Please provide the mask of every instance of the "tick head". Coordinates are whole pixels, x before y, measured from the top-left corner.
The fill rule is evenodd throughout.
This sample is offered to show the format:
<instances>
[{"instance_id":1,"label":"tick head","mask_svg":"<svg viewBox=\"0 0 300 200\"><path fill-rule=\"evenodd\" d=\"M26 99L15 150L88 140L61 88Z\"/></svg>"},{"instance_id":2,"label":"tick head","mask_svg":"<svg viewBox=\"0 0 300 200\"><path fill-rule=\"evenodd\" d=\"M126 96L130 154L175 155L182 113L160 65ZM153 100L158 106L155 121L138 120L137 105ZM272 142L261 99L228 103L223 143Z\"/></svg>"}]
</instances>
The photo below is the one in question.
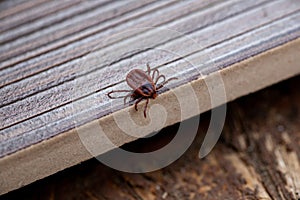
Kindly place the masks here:
<instances>
[{"instance_id":1,"label":"tick head","mask_svg":"<svg viewBox=\"0 0 300 200\"><path fill-rule=\"evenodd\" d=\"M154 100L157 96L157 94L155 90L152 95L152 97Z\"/></svg>"}]
</instances>

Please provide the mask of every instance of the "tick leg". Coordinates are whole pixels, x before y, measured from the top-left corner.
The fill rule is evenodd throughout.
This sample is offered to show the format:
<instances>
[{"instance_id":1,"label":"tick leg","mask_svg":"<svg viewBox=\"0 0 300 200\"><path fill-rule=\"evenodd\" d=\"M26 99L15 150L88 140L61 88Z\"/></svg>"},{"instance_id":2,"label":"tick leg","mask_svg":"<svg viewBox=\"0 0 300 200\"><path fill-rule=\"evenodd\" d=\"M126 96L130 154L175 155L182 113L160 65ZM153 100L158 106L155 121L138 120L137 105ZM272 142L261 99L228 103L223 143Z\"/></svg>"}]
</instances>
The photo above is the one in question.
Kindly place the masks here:
<instances>
[{"instance_id":1,"label":"tick leg","mask_svg":"<svg viewBox=\"0 0 300 200\"><path fill-rule=\"evenodd\" d=\"M146 115L147 107L149 102L149 98L147 98L146 104L144 108L144 116L146 119Z\"/></svg>"},{"instance_id":2,"label":"tick leg","mask_svg":"<svg viewBox=\"0 0 300 200\"><path fill-rule=\"evenodd\" d=\"M172 77L174 78L171 78L158 85L156 89L158 90L159 89L163 87L164 85L173 80L177 80L179 78L176 77Z\"/></svg>"},{"instance_id":3,"label":"tick leg","mask_svg":"<svg viewBox=\"0 0 300 200\"><path fill-rule=\"evenodd\" d=\"M144 99L142 98L141 98L137 100L135 104L135 110L138 111L137 107L138 103L139 103Z\"/></svg>"},{"instance_id":4,"label":"tick leg","mask_svg":"<svg viewBox=\"0 0 300 200\"><path fill-rule=\"evenodd\" d=\"M158 77L159 77L159 73L158 69L154 69L152 75L152 80L154 80L155 76L156 72Z\"/></svg>"},{"instance_id":5,"label":"tick leg","mask_svg":"<svg viewBox=\"0 0 300 200\"><path fill-rule=\"evenodd\" d=\"M115 90L117 91L112 91L107 94L108 97L112 99L123 98L127 96L128 95L123 96L113 97L111 95L112 93L121 92L132 92L132 90Z\"/></svg>"},{"instance_id":6,"label":"tick leg","mask_svg":"<svg viewBox=\"0 0 300 200\"><path fill-rule=\"evenodd\" d=\"M164 75L160 75L156 78L155 83L156 86L160 78L164 78L163 79L162 83L164 83L166 79Z\"/></svg>"},{"instance_id":7,"label":"tick leg","mask_svg":"<svg viewBox=\"0 0 300 200\"><path fill-rule=\"evenodd\" d=\"M145 64L147 65L147 71L146 71L148 74L149 76L151 73L151 69L149 63Z\"/></svg>"}]
</instances>

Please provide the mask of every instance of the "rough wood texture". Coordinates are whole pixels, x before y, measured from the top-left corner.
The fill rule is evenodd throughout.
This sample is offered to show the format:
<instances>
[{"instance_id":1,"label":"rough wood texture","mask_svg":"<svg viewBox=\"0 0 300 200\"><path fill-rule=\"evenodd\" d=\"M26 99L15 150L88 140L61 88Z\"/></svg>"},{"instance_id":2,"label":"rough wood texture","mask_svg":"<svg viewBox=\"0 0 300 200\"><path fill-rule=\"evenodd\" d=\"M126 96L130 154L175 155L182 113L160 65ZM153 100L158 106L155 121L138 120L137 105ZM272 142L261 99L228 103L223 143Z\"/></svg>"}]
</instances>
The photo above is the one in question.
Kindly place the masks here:
<instances>
[{"instance_id":1,"label":"rough wood texture","mask_svg":"<svg viewBox=\"0 0 300 200\"><path fill-rule=\"evenodd\" d=\"M156 1L152 0L130 1L50 1L38 0L36 1L1 1L0 6L0 92L1 96L0 107L0 165L7 162L12 155L62 135L76 127L106 116L115 111L127 107L118 102L111 108L111 103L106 95L109 91L125 87L124 76L133 68L145 69L146 62L160 70L167 76L177 76L179 80L170 85L170 89L181 86L204 75L230 68L234 64L280 46L297 40L300 35L300 3L296 0L267 0L247 1L233 0L223 1L219 0L207 1L188 0L184 1ZM270 74L264 85L259 82L246 92L234 93L232 99L297 74L300 70L295 69L296 58L292 59L284 58L284 64L292 63L289 71L283 75L284 70L280 68L269 70ZM0 182L8 188L16 188L88 158L84 157L50 170L43 174L31 175L32 180L26 179L24 184L15 175L13 187ZM250 80L245 76L245 82L259 80L254 78ZM17 167L17 160L12 166ZM297 46L290 45L297 50ZM23 159L28 158L22 154ZM6 174L2 171L0 175Z\"/></svg>"},{"instance_id":2,"label":"rough wood texture","mask_svg":"<svg viewBox=\"0 0 300 200\"><path fill-rule=\"evenodd\" d=\"M32 146L23 150L5 157L0 160L0 180L6 180L0 183L1 194L9 191L23 186L84 161L92 157L86 146L83 145L82 137L74 130L70 130L46 141ZM222 69L219 72L223 78L227 94L227 98L224 102L231 101L239 97L258 90L299 73L300 56L296 53L300 51L300 38L288 43L233 65L229 68ZM131 107L129 107L90 123L86 124L82 127L85 131L83 133L88 136L99 135L99 129L96 128L100 124L104 126L106 130L110 130L109 134L111 141L118 145L135 140L132 136L123 133L116 124L114 117L129 113L133 117L136 122L141 122L142 113L138 113ZM201 108L201 113L207 111L212 108L211 103L210 96L205 85L204 80L209 79L214 81L215 74L214 73L207 76L203 79L199 79L189 84L185 84L172 90L174 91L182 91L185 97L186 105L190 105L189 113L199 113L195 109L190 100L199 98L199 105ZM181 121L174 107L178 108L177 100L173 98L172 91L170 91L158 96L155 102L151 101L150 103L158 103L168 110L173 119L168 118L166 124L170 125ZM112 148L105 149L107 143L100 139L96 140L92 137L92 143L98 142L101 151L96 155L106 152ZM187 97L186 89L188 89L191 84L198 96ZM157 130L152 126L147 126L150 130ZM146 134L150 131L142 131L142 134ZM162 119L158 115L155 119ZM261 73L261 77L256 75ZM243 79L246 76L248 80ZM276 71L272 71L275 67Z\"/></svg>"},{"instance_id":3,"label":"rough wood texture","mask_svg":"<svg viewBox=\"0 0 300 200\"><path fill-rule=\"evenodd\" d=\"M165 168L152 173L140 174L133 174L118 172L107 167L95 160L91 160L3 196L0 199L14 199L20 196L26 199L89 199L93 200L100 199L128 199L132 200L145 199L149 200L153 199L205 199L209 200L224 199L257 199L261 200L278 199L295 200L300 198L300 112L300 94L297 86L300 82L300 76L292 79L230 103L228 109L227 121L221 139L210 154L203 160L198 159L198 151L209 120L209 112L203 115L197 138L189 150L178 160L171 165ZM122 148L137 152L146 152L165 144L172 139L179 126L175 125L164 130L153 138L140 140Z\"/></svg>"},{"instance_id":4,"label":"rough wood texture","mask_svg":"<svg viewBox=\"0 0 300 200\"><path fill-rule=\"evenodd\" d=\"M111 112L107 107L109 102L105 95L109 90L120 87L125 74L132 68L145 68L145 63L149 62L153 66L160 66L163 71L178 64L183 57L193 59L204 56L212 58L205 66L198 67L203 74L212 72L296 38L300 35L299 23L300 15L299 11L300 5L298 1L288 0L269 1L265 0L253 1L155 1L146 0L137 2L123 1L108 2L104 1L67 1L62 3L54 2L23 2L16 5L7 3L7 7L3 6L4 13L0 21L1 25L0 88L1 97L0 136L0 157L4 156L73 128L72 116L79 113L72 113L72 103L97 96L101 98L99 105L91 116L82 123L101 117ZM199 44L198 48L190 48L184 44L183 35L170 35L160 38L161 30L142 29L142 27L157 26L174 30L193 38ZM81 57L98 48L103 57L100 63L92 63L85 67L80 67L83 61ZM174 57L154 49L166 47L182 55ZM110 38L105 42L101 42L113 34L117 34L124 30L129 31L117 37ZM75 92L79 84L86 89L81 93ZM190 72L190 78L200 76ZM188 66L180 71L189 70ZM199 65L200 60L193 63ZM47 132L43 129L47 125Z\"/></svg>"}]
</instances>

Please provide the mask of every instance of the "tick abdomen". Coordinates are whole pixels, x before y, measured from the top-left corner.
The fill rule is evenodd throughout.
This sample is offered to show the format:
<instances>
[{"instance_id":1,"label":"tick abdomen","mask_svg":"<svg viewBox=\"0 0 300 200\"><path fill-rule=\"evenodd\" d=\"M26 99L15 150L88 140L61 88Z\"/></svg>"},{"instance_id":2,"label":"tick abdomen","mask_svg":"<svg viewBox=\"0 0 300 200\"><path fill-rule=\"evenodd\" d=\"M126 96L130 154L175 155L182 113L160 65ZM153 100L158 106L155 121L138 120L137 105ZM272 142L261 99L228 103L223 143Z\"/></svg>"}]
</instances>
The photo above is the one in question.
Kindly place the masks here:
<instances>
[{"instance_id":1,"label":"tick abdomen","mask_svg":"<svg viewBox=\"0 0 300 200\"><path fill-rule=\"evenodd\" d=\"M142 87L142 86L150 84L151 86L152 81L151 77L142 70L138 69L134 69L129 72L126 78L126 81L129 86L134 90L136 90ZM153 86L152 87L154 90Z\"/></svg>"}]
</instances>

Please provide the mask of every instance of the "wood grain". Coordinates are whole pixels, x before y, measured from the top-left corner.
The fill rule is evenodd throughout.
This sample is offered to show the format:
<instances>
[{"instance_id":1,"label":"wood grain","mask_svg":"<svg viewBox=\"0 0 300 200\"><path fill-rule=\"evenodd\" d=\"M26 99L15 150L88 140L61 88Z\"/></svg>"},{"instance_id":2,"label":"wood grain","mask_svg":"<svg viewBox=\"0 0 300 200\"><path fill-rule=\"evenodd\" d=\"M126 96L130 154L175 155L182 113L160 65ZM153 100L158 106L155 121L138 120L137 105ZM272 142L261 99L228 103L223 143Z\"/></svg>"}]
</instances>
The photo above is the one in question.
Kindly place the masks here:
<instances>
[{"instance_id":1,"label":"wood grain","mask_svg":"<svg viewBox=\"0 0 300 200\"><path fill-rule=\"evenodd\" d=\"M97 96L102 96L110 90L109 86L111 85L110 77L119 82L123 80L126 72L141 65L140 60L144 60L143 57L153 60L157 60L156 56L162 56L150 51L142 54L142 58L138 55L136 63L126 66L126 62L121 62L126 67L119 68L120 64L117 63L108 67L91 65L84 68L79 66L81 61L74 62L73 67L68 64L64 65L64 69L73 70L65 72L69 79L63 79L64 84L60 84L56 87L49 87L49 84L44 82L50 77L52 82L54 77L50 74L62 73L61 71L35 75L38 79L24 79L22 84L18 83L2 88L3 94L7 94L6 97L11 98L17 95L19 91L26 92L22 99L26 94L30 97L15 101L21 98L11 99L16 102L5 106L1 109L4 114L1 116L2 128L11 127L14 131L15 136L20 134L19 129L27 132L42 126L46 124L57 123L60 118L66 121L66 118L72 119L71 114L71 105L66 105L83 96L92 95L90 98ZM207 53L215 58L215 62L219 62L216 67L225 67L240 60L233 59L238 56L241 60L251 56L258 42L256 37L265 38L265 49L273 47L267 43L269 41L274 42L274 38L281 34L288 40L288 33L290 29L297 34L298 25L293 22L299 18L297 13L289 16L286 20L285 18L266 24L261 28L253 30L250 23L246 24L249 25L243 30L243 26L239 26L242 30L237 31L244 31L244 35L236 37L228 41L226 41L226 33L224 38L213 37L218 40L208 39L206 46L216 43L218 44L209 48L205 51L214 53ZM33 87L30 83L38 81L42 78L43 85L50 89L35 92L35 96L27 93ZM215 26L217 30L213 30L219 32L218 28L228 27L232 20L240 21L249 19L249 13L243 15L232 19ZM188 49L188 52L179 52L189 56L193 60L198 57L203 57L203 52L196 49ZM210 29L202 29L192 34L197 41L203 40L203 35L211 35ZM79 73L85 72L85 69L91 70L92 66L101 70L94 71L84 76L80 76L73 71L77 69ZM250 11L250 15L253 19L253 26L260 26L254 21L258 20L253 16L261 16L259 10ZM170 48L175 51L182 47L182 40L175 40ZM172 57L165 55L159 60L163 63L171 63L164 67L173 66L171 62ZM86 88L90 89L79 93L74 92L74 86L82 84ZM73 123L72 120L60 128L66 132L66 130L73 127ZM100 104L95 110L105 110L102 108L107 108L107 105ZM283 6L278 3L269 7L270 12L277 6ZM116 80L116 74L110 72L118 70L119 77ZM272 29L285 31L284 33L272 31ZM239 44L240 51L236 51L236 43ZM105 80L98 79L105 73ZM289 11L296 9L293 5L290 9L286 8ZM234 52L235 51L239 53L228 55L228 52ZM29 90L24 90L26 86L30 87ZM7 138L7 134L3 133L4 138ZM283 16L287 10L282 10ZM250 32L245 32L245 29L250 29ZM73 79L78 76L76 80L66 82ZM22 121L21 128L17 128ZM290 27L286 29L281 29L286 26ZM60 107L53 111L51 110L56 107ZM62 115L57 113L63 110ZM227 42L219 44L222 40ZM274 35L270 35L270 29ZM110 57L106 59L118 59ZM179 69L183 65L177 65ZM107 88L101 92L101 88ZM93 96L92 93L99 91ZM17 110L13 109L16 107L20 108ZM228 56L224 60L224 55ZM231 63L226 63L229 59ZM63 103L63 108L59 105ZM8 132L5 128L3 132ZM276 17L281 16L277 13ZM82 102L86 101L87 96ZM39 89L37 86L33 89ZM92 118L98 117L98 114ZM18 87L11 88L15 85ZM125 44L124 48L128 48ZM214 70L210 68L210 72ZM75 74L71 78L70 75ZM5 96L3 102L5 104ZM264 49L259 50L264 52ZM196 64L200 61L195 61ZM191 53L190 50L195 51ZM28 104L29 101L33 103ZM198 39L197 36L202 38ZM44 120L46 118L49 120Z\"/></svg>"},{"instance_id":2,"label":"wood grain","mask_svg":"<svg viewBox=\"0 0 300 200\"><path fill-rule=\"evenodd\" d=\"M74 127L72 120L72 103L78 99L84 102L87 98L102 97L110 90L119 86L114 83L121 82L124 78L123 74L134 68L144 68L141 64L141 55L147 57L148 61L160 59L155 65L169 64L162 67L162 71L168 67L172 67L178 62L178 58L168 55L163 56L150 49L145 52L135 53L133 58L130 54L120 59L119 55L128 49L128 44L116 44L100 50L99 55L116 48L121 49L119 53L103 58L106 62L102 65L91 64L85 67L79 67L82 59L73 60L33 76L1 88L1 94L3 94L1 113L1 138L10 146L16 138L12 137L20 137L24 140L22 133L36 135L36 132L40 132L39 128L44 129L44 124L63 124L59 127L56 127L54 132L50 131L51 136L58 134L57 130L66 131ZM130 41L137 45L137 49L146 46L161 47L166 46L164 39L173 40L167 44L169 49L179 53L198 64L197 58L202 58L204 53L212 57L216 68L208 68L209 72L213 72L217 68L224 67L293 39L299 35L299 24L294 22L300 19L296 6L292 4L286 5L284 1L273 2L266 4L264 10L259 7L248 8L245 3L229 1L231 3L218 4L206 13L196 13L185 18L183 22L175 24L173 28L184 33L189 33L197 43L204 41L200 49L182 48L182 37L174 36L163 38L153 45L153 39L143 33L139 36L145 41L141 47L137 42ZM110 103L106 100L100 104L101 107L94 108L104 115ZM74 91L74 86L81 85L89 89L80 94ZM187 21L197 23L202 22L204 29L200 29L202 25L186 27ZM236 30L220 34L215 34L223 31L225 26L230 30ZM24 69L16 66L17 72L21 74ZM61 58L70 60L71 58L60 53ZM286 7L275 14L273 9ZM94 115L91 119L102 116L94 111ZM76 52L83 53L82 44ZM42 65L39 61L35 66L41 69ZM184 66L177 64L178 69L184 70ZM215 17L208 18L215 12L219 14ZM115 64L105 64L111 61L118 60ZM245 25L236 27L235 23L241 23ZM39 59L47 64L52 61ZM249 18L253 19L252 23L246 23ZM223 15L224 6L229 7ZM248 9L247 13L240 11L243 9ZM220 20L232 15L230 19ZM64 50L70 56L72 52ZM56 63L60 58L54 57ZM264 39L263 45L259 37ZM232 34L238 35L232 39ZM198 74L188 74L192 77ZM235 12L242 12L236 16ZM217 35L214 37L207 37L211 35ZM171 60L176 60L174 65ZM113 72L118 71L118 76ZM201 21L205 17L207 21ZM131 57L130 61L125 57ZM7 73L10 77L13 73ZM291 37L288 32L293 33ZM37 87L31 84L36 83ZM142 39L137 37L137 41ZM120 65L125 66L120 69ZM110 88L111 84L115 86ZM271 42L276 44L269 44Z\"/></svg>"},{"instance_id":3,"label":"wood grain","mask_svg":"<svg viewBox=\"0 0 300 200\"><path fill-rule=\"evenodd\" d=\"M219 1L221 0L205 1L188 0L184 1L156 1L152 0L132 1L61 1L39 1L5 1L0 3L0 46L0 92L1 96L0 107L0 159L33 145L44 141L128 106L113 100L114 107L106 95L109 91L126 87L124 80L125 74L133 68L145 69L146 63L150 63L152 68L157 68L168 77L176 76L180 79L170 84L168 88L174 88L215 72L289 42L296 40L300 35L300 2L295 0Z\"/></svg>"},{"instance_id":4,"label":"wood grain","mask_svg":"<svg viewBox=\"0 0 300 200\"><path fill-rule=\"evenodd\" d=\"M11 50L17 51L19 47L24 48L25 44L22 45L19 39L29 37L32 35L40 35L42 34L31 34L37 32L43 32L45 33L41 35L49 35L48 31L46 31L48 27L53 27L57 24L64 24L65 20L69 18L74 18L82 12L86 12L92 9L96 6L104 5L105 2L97 1L98 2L92 1L86 1L81 4L77 5L73 5L70 9L63 9L61 12L57 11L53 14L44 17L34 21L29 24L25 24L17 27L16 29L6 31L2 35L3 45L3 52L2 59L8 59L12 57L16 57L17 54L12 55L5 57ZM27 46L30 46L31 48L35 48L34 44L37 42L32 41L28 41ZM21 52L20 51L21 55L28 55L29 48L24 50L26 51ZM36 38L37 41L46 41L42 38ZM9 49L5 49L5 46L9 46ZM16 46L12 45L16 43L18 44ZM69 27L73 27L69 23ZM52 33L52 41L54 39Z\"/></svg>"},{"instance_id":5,"label":"wood grain","mask_svg":"<svg viewBox=\"0 0 300 200\"><path fill-rule=\"evenodd\" d=\"M30 7L30 10L26 10L26 12L20 12L16 15L7 17L7 18L1 20L0 22L2 26L1 27L0 32L2 32L2 36L0 42L2 43L11 41L16 38L14 35L14 31L10 29L18 29L19 35L26 34L26 32L22 31L23 27L23 23L25 23L29 22L33 23L42 19L45 17L61 10L68 9L68 7L73 6L79 3L79 1L78 0L76 1L66 1L59 4L52 2L49 1L39 5ZM31 12L29 16L27 12ZM9 34L5 34L5 32L7 33Z\"/></svg>"},{"instance_id":6,"label":"wood grain","mask_svg":"<svg viewBox=\"0 0 300 200\"><path fill-rule=\"evenodd\" d=\"M210 154L204 159L200 160L197 155L207 128L210 115L207 113L201 116L201 123L197 137L190 149L178 160L166 168L151 173L135 174L118 172L100 163L96 160L90 160L23 188L0 197L0 199L15 199L20 196L29 199L51 198L60 199L107 199L133 199L205 199L209 200L224 199L278 199L295 200L299 198L300 186L299 172L300 168L300 151L299 147L300 139L300 94L295 86L300 84L300 76L228 104L228 117L221 139ZM165 129L153 138L142 139L122 147L125 149L138 152L148 152L169 142L176 133L178 124Z\"/></svg>"},{"instance_id":7,"label":"wood grain","mask_svg":"<svg viewBox=\"0 0 300 200\"><path fill-rule=\"evenodd\" d=\"M168 7L166 11L170 14L166 17L162 17L167 14L157 11L160 15L156 16L156 12L149 12L149 10L155 10L162 5L167 3L161 2L157 5L155 4L144 9L139 9L124 16L100 25L93 28L82 31L80 34L77 33L57 42L52 43L53 34L47 34L43 35L37 34L25 39L21 38L19 43L23 43L31 48L32 46L36 45L51 43L30 53L29 49L25 49L19 53L19 56L4 62L0 65L0 68L5 68L14 65L35 55L40 58L37 60L32 58L25 66L23 62L13 67L3 71L3 74L10 74L10 76L14 75L11 81L14 81L32 74L37 71L42 71L44 70L86 54L95 49L94 48L97 44L109 37L113 34L122 33L128 29L135 29L141 26L141 28L151 26L158 26L166 20L174 20L178 14L173 19L173 14L177 11L178 5L174 7ZM58 24L57 27L51 28L50 33L60 30L62 33L55 37L64 37L65 25ZM44 55L40 56L38 55L53 49L49 58ZM10 77L6 77L8 80L3 79L3 84L7 84L7 81L10 81ZM19 45L16 40L16 48L12 48L12 51L16 51ZM149 24L149 17L153 17L157 16ZM16 72L15 69L19 69L23 68L22 72ZM9 53L10 45L8 45L7 53ZM188 5L186 12L190 12ZM21 52L27 52L24 56ZM4 54L6 49L4 47L3 49ZM147 16L142 14L146 12ZM78 17L77 21L82 19ZM70 28L71 32L73 30L71 26ZM31 45L27 44L31 41ZM37 40L37 37L42 37ZM121 23L124 21L128 23ZM112 27L116 27L115 28L111 30ZM62 46L64 48L57 48ZM74 56L74 49L76 50ZM184 11L183 14L187 14ZM158 20L162 18L162 21ZM36 49L39 46L35 46ZM100 49L103 46L99 46ZM70 52L67 55L66 52ZM185 4L190 5L186 2ZM48 58L46 61L45 58Z\"/></svg>"},{"instance_id":8,"label":"wood grain","mask_svg":"<svg viewBox=\"0 0 300 200\"><path fill-rule=\"evenodd\" d=\"M12 16L16 14L27 10L28 9L33 8L42 3L46 1L44 0L28 1L22 0L18 0L20 1L1 1L0 4L0 10L1 8L0 16L1 21L4 18ZM2 26L1 28L3 28Z\"/></svg>"},{"instance_id":9,"label":"wood grain","mask_svg":"<svg viewBox=\"0 0 300 200\"><path fill-rule=\"evenodd\" d=\"M77 132L73 129L39 143L44 133L49 133L50 129L55 130L56 126L51 126L45 123L44 127L34 134L27 135L26 140L37 142L36 144L0 159L0 180L8 180L4 182L0 182L1 194L28 184L86 160L92 156L87 150ZM277 82L288 78L300 73L298 64L300 61L299 55L294 53L300 51L300 39L298 39L247 59L233 65L229 68L219 70L217 74L221 75L225 85L227 98L215 106L258 90ZM116 116L125 114L129 112L138 122L147 123L147 121L140 120L142 113L136 112L130 107L119 111L96 120L81 127L87 131L87 133L92 133L94 125L101 123L105 128L109 136L116 145L120 145L137 139L123 133L115 123L114 118ZM199 99L200 112L204 112L212 108L211 101L211 95L207 92L206 83L207 79L214 80L216 73L212 73L203 78L198 79L188 84L184 84L174 89L180 93L185 91L192 85ZM178 118L177 110L173 108L178 106L171 91L158 96L154 103L164 105L173 120L168 117L168 122L164 125L167 126L183 120ZM3 150L8 150L15 145L25 144L27 141L18 136L17 139L11 142L12 146L3 146ZM187 105L191 105L189 99L194 98L185 93ZM91 118L81 118L76 123L82 123ZM87 114L82 117L90 116L91 114L87 109ZM108 144L105 143L100 145L101 149ZM193 105L191 112L196 112ZM78 106L86 105L79 102ZM106 152L105 148L101 153ZM256 75L261 73L261 77ZM60 125L64 125L63 120ZM244 79L247 75L248 80ZM273 71L274 68L278 70Z\"/></svg>"}]
</instances>

